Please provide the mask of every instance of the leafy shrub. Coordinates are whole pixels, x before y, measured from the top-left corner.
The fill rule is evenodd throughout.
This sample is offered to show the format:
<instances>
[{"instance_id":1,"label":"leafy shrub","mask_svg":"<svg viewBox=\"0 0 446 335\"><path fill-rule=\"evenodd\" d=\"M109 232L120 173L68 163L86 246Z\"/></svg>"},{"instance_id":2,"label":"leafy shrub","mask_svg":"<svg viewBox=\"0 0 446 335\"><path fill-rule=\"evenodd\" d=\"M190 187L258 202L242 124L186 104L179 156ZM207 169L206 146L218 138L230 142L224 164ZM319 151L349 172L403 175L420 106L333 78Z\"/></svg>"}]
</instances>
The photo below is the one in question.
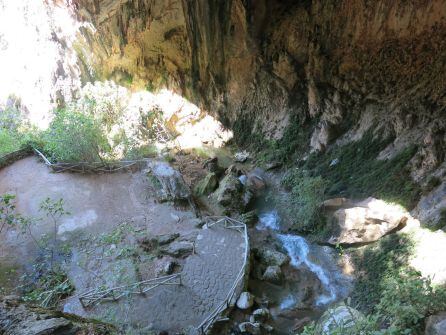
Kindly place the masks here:
<instances>
[{"instance_id":1,"label":"leafy shrub","mask_svg":"<svg viewBox=\"0 0 446 335\"><path fill-rule=\"evenodd\" d=\"M362 310L367 312L371 312L373 307L378 304L385 287L385 279L393 276L398 273L407 266L409 258L412 254L414 249L414 243L408 234L391 234L381 239L375 243L356 250L352 254L352 259L359 275L356 281L352 297L355 304Z\"/></svg>"},{"instance_id":2,"label":"leafy shrub","mask_svg":"<svg viewBox=\"0 0 446 335\"><path fill-rule=\"evenodd\" d=\"M20 149L20 142L17 137L17 135L10 131L4 129L0 129L0 156L7 154L16 150Z\"/></svg>"},{"instance_id":3,"label":"leafy shrub","mask_svg":"<svg viewBox=\"0 0 446 335\"><path fill-rule=\"evenodd\" d=\"M104 156L110 152L110 147L100 125L93 117L77 111L62 109L55 112L55 116L44 136L45 141L43 149L53 160L63 162L74 162L85 161L89 162L98 161L102 161Z\"/></svg>"},{"instance_id":4,"label":"leafy shrub","mask_svg":"<svg viewBox=\"0 0 446 335\"><path fill-rule=\"evenodd\" d=\"M375 313L380 316L381 323L387 326L392 330L399 330L394 334L406 334L421 333L424 328L424 320L426 316L431 315L446 308L446 289L438 287L434 288L429 279L421 278L418 272L408 269L393 276L388 276L384 282L382 296L379 303L375 308Z\"/></svg>"},{"instance_id":5,"label":"leafy shrub","mask_svg":"<svg viewBox=\"0 0 446 335\"><path fill-rule=\"evenodd\" d=\"M324 218L320 209L320 205L325 196L326 184L325 180L319 176L315 177L312 177L305 173L298 170L294 170L283 179L284 186L290 189L291 193L290 199L291 203L288 208L290 216L294 218L294 228L301 233L309 233L316 232L324 222Z\"/></svg>"},{"instance_id":6,"label":"leafy shrub","mask_svg":"<svg viewBox=\"0 0 446 335\"><path fill-rule=\"evenodd\" d=\"M292 163L298 155L303 154L308 147L312 128L312 123L306 122L303 118L299 118L297 115L293 115L290 119L289 125L285 130L281 139L277 140L266 140L264 134L253 130L254 122L252 118L248 116L243 116L237 119L233 127L235 140L238 145L247 147L259 152L258 156L260 161L277 161L283 163Z\"/></svg>"},{"instance_id":7,"label":"leafy shrub","mask_svg":"<svg viewBox=\"0 0 446 335\"><path fill-rule=\"evenodd\" d=\"M74 291L74 287L69 280L65 271L59 267L55 267L48 271L45 263L36 263L34 266L35 273L41 274L36 282L33 278L22 278L27 283L23 298L26 301L36 303L43 307L57 307L61 299L62 299L70 295Z\"/></svg>"},{"instance_id":8,"label":"leafy shrub","mask_svg":"<svg viewBox=\"0 0 446 335\"><path fill-rule=\"evenodd\" d=\"M352 296L354 305L364 312L368 313L368 317L360 333L365 335L372 334L419 334L424 327L424 321L427 316L446 309L446 289L433 286L429 280L422 277L407 264L414 250L414 242L408 234L393 234L383 238L374 244L363 247L352 252L352 259L356 270L359 275L356 281ZM372 331L368 328L374 324ZM367 329L371 331L363 331Z\"/></svg>"}]
</instances>

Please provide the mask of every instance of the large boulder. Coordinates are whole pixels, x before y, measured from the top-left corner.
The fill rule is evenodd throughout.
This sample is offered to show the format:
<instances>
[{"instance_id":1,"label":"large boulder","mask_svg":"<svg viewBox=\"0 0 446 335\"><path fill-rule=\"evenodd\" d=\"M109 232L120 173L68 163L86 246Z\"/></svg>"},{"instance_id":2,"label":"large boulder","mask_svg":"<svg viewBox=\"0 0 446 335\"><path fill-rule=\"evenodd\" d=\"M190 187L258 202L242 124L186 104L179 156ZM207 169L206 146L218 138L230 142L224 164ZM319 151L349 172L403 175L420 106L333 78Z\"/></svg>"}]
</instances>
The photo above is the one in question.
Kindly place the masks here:
<instances>
[{"instance_id":1,"label":"large boulder","mask_svg":"<svg viewBox=\"0 0 446 335\"><path fill-rule=\"evenodd\" d=\"M413 212L413 215L419 219L422 225L428 228L432 229L436 229L443 228L443 230L446 230L446 223L445 219L446 207L446 182L444 182L428 194L423 196L422 196L416 207Z\"/></svg>"},{"instance_id":2,"label":"large boulder","mask_svg":"<svg viewBox=\"0 0 446 335\"><path fill-rule=\"evenodd\" d=\"M426 324L425 335L446 335L446 312L443 312L438 314L430 316L427 320Z\"/></svg>"},{"instance_id":3,"label":"large boulder","mask_svg":"<svg viewBox=\"0 0 446 335\"><path fill-rule=\"evenodd\" d=\"M157 196L160 201L166 201L187 200L191 200L191 192L189 188L186 184L180 172L176 170L167 163L165 162L150 162L148 172L150 177L152 177L152 181L155 187L157 192Z\"/></svg>"},{"instance_id":4,"label":"large boulder","mask_svg":"<svg viewBox=\"0 0 446 335\"><path fill-rule=\"evenodd\" d=\"M248 173L246 181L246 186L250 191L256 195L259 195L265 190L266 186L265 175L264 171L258 168L255 168L254 170L249 173Z\"/></svg>"},{"instance_id":5,"label":"large boulder","mask_svg":"<svg viewBox=\"0 0 446 335\"><path fill-rule=\"evenodd\" d=\"M369 198L364 201L357 203L355 207L339 209L333 213L332 224L330 235L327 242L333 245L342 244L352 244L373 242L402 225L407 221L409 214L401 207L397 205L387 203L381 200Z\"/></svg>"},{"instance_id":6,"label":"large boulder","mask_svg":"<svg viewBox=\"0 0 446 335\"><path fill-rule=\"evenodd\" d=\"M360 321L364 316L360 312L353 308L346 305L342 304L338 306L330 309L325 312L321 317L318 322L316 326L316 333L323 335L340 334L339 331L342 330L346 331L350 329L354 328L358 321Z\"/></svg>"},{"instance_id":7,"label":"large boulder","mask_svg":"<svg viewBox=\"0 0 446 335\"><path fill-rule=\"evenodd\" d=\"M213 192L218 186L218 178L216 174L217 173L212 172L210 173L209 173L202 179L198 182L194 189L194 193L198 196L202 196L207 195Z\"/></svg>"},{"instance_id":8,"label":"large boulder","mask_svg":"<svg viewBox=\"0 0 446 335\"><path fill-rule=\"evenodd\" d=\"M231 212L237 212L241 211L245 208L243 197L243 186L239 179L233 173L228 173L220 182L218 189L214 192L213 197L218 205L224 208L224 212L230 213Z\"/></svg>"}]
</instances>

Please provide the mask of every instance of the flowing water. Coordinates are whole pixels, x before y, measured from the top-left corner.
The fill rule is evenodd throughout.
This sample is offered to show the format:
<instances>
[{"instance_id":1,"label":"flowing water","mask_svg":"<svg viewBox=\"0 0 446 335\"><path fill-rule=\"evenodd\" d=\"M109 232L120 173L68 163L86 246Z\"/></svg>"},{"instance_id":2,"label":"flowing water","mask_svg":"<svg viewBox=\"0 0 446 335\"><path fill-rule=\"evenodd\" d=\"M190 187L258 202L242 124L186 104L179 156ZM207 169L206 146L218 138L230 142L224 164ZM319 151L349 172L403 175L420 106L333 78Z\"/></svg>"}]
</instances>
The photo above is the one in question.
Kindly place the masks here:
<instances>
[{"instance_id":1,"label":"flowing water","mask_svg":"<svg viewBox=\"0 0 446 335\"><path fill-rule=\"evenodd\" d=\"M262 230L269 230L274 231L274 234L291 259L290 265L297 269L306 269L313 273L321 283L322 292L315 299L314 303L316 307L321 308L341 299L347 296L351 288L351 279L342 273L341 269L337 266L334 253L331 248L316 245L310 243L302 236L287 234L280 234L280 228L281 220L277 210L263 211L259 216L259 222L255 229ZM298 304L298 299L292 292L280 301L280 309L289 309Z\"/></svg>"}]
</instances>

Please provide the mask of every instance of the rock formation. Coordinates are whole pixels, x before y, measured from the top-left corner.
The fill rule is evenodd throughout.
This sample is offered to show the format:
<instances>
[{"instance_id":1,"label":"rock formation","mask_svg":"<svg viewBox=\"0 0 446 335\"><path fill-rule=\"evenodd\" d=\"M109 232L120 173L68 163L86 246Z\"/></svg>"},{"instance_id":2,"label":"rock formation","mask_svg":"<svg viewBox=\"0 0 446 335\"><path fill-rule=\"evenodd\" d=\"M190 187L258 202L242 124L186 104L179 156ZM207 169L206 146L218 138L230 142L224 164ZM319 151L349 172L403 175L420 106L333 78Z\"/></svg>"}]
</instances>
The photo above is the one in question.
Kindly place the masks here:
<instances>
[{"instance_id":1,"label":"rock formation","mask_svg":"<svg viewBox=\"0 0 446 335\"><path fill-rule=\"evenodd\" d=\"M280 139L292 128L299 133L291 133L291 139L301 138L303 152L330 150L332 145L341 145L360 138L370 129L376 139L390 138L389 143L379 155L379 159L388 159L412 145L418 146L408 164L412 180L423 185L433 177L442 179L446 168L444 161L446 122L442 114L446 104L443 92L446 88L444 58L446 54L446 7L443 0L409 2L352 0L340 2L319 0L308 2L282 1L211 1L151 0L129 1L105 0L78 0L73 10L82 24L76 46L84 80L110 78L135 88L167 87L185 96L218 118L235 133L236 140L241 144L251 143L259 139ZM430 224L438 224L440 211L424 211L421 215Z\"/></svg>"}]
</instances>

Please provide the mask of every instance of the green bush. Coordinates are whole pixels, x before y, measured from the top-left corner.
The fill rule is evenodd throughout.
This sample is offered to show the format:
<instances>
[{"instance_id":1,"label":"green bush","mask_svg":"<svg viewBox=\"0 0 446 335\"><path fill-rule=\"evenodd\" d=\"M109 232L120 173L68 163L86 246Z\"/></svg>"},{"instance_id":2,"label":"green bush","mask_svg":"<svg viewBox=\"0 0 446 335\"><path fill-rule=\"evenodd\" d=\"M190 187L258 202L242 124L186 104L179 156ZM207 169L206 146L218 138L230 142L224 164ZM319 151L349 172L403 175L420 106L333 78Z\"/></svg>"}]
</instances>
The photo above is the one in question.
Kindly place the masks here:
<instances>
[{"instance_id":1,"label":"green bush","mask_svg":"<svg viewBox=\"0 0 446 335\"><path fill-rule=\"evenodd\" d=\"M291 193L290 198L291 202L288 208L289 212L289 216L293 218L293 226L299 233L313 233L318 231L324 222L324 217L320 209L321 202L325 199L326 184L325 180L319 176L313 177L299 170L292 170L283 180L283 185L289 189Z\"/></svg>"},{"instance_id":2,"label":"green bush","mask_svg":"<svg viewBox=\"0 0 446 335\"><path fill-rule=\"evenodd\" d=\"M343 196L355 198L361 198L372 196L400 204L407 208L412 208L420 194L420 188L412 180L407 169L406 165L416 152L416 147L409 147L403 150L391 159L378 161L377 156L392 141L391 137L385 140L375 139L371 131L365 134L361 140L338 147L326 153L312 154L303 165L303 169L308 170L311 176L320 176L328 181L327 195L332 196Z\"/></svg>"},{"instance_id":3,"label":"green bush","mask_svg":"<svg viewBox=\"0 0 446 335\"><path fill-rule=\"evenodd\" d=\"M443 311L446 307L446 289L440 287L434 288L429 279L422 278L419 273L408 269L393 276L387 277L383 285L383 289L382 296L378 304L375 308L375 313L380 316L381 323L387 325L389 329L399 330L398 334L408 334L421 333L424 328L424 319L428 316L440 311Z\"/></svg>"},{"instance_id":4,"label":"green bush","mask_svg":"<svg viewBox=\"0 0 446 335\"><path fill-rule=\"evenodd\" d=\"M52 160L60 162L75 162L84 161L88 162L101 161L111 150L106 137L99 123L92 116L73 110L60 109L56 111L53 119L48 130L44 133L44 151Z\"/></svg>"},{"instance_id":5,"label":"green bush","mask_svg":"<svg viewBox=\"0 0 446 335\"><path fill-rule=\"evenodd\" d=\"M393 234L383 238L374 244L352 251L352 258L358 277L352 295L354 305L369 316L366 324L370 327L370 321L375 320L374 330L369 332L360 332L365 335L370 334L419 334L423 331L425 317L446 309L446 288L434 287L429 280L421 277L419 273L415 271L410 267L408 262L414 250L414 242L408 234Z\"/></svg>"},{"instance_id":6,"label":"green bush","mask_svg":"<svg viewBox=\"0 0 446 335\"><path fill-rule=\"evenodd\" d=\"M0 129L0 156L4 155L17 150L20 149L20 145L21 145L20 141L17 136L17 134L15 134L10 131L4 129Z\"/></svg>"},{"instance_id":7,"label":"green bush","mask_svg":"<svg viewBox=\"0 0 446 335\"><path fill-rule=\"evenodd\" d=\"M248 116L243 116L237 119L233 127L234 135L236 143L240 146L246 147L251 150L258 151L258 157L261 162L276 161L283 163L292 163L298 156L303 154L307 150L310 140L312 127L312 123L308 122L294 114L290 119L289 125L285 130L281 139L277 140L265 139L264 133L255 132L253 128L254 124L253 118Z\"/></svg>"}]
</instances>

